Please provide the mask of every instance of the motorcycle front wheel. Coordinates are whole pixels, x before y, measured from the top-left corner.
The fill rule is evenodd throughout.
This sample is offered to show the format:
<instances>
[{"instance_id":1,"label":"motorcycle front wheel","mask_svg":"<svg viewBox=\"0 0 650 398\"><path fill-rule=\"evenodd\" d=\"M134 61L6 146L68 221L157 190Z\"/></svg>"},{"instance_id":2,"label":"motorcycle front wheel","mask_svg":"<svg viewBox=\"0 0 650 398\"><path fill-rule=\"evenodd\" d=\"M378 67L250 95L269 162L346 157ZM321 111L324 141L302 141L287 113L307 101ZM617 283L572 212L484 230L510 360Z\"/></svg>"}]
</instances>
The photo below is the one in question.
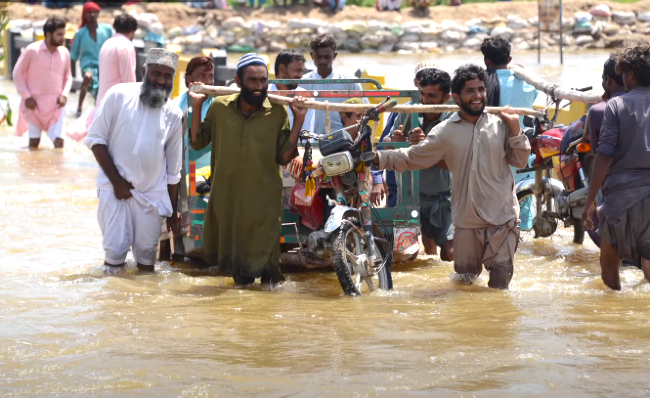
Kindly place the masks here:
<instances>
[{"instance_id":1,"label":"motorcycle front wheel","mask_svg":"<svg viewBox=\"0 0 650 398\"><path fill-rule=\"evenodd\" d=\"M385 290L392 290L391 263L391 253L386 251L382 246L373 242L378 263L378 270L368 277L363 270L369 254L369 248L362 234L358 220L354 218L343 220L333 244L333 255L335 268L339 282L345 294L354 296L368 294L378 289Z\"/></svg>"},{"instance_id":2,"label":"motorcycle front wheel","mask_svg":"<svg viewBox=\"0 0 650 398\"><path fill-rule=\"evenodd\" d=\"M533 222L537 214L536 209L536 203L537 199L532 190L525 190L517 194L517 198L520 206L520 227L522 239L532 232L533 232ZM581 220L574 219L573 228L574 235L573 242L577 244L583 244L585 232L585 229ZM552 203L547 203L544 205L545 209L543 210L556 211L554 199Z\"/></svg>"}]
</instances>

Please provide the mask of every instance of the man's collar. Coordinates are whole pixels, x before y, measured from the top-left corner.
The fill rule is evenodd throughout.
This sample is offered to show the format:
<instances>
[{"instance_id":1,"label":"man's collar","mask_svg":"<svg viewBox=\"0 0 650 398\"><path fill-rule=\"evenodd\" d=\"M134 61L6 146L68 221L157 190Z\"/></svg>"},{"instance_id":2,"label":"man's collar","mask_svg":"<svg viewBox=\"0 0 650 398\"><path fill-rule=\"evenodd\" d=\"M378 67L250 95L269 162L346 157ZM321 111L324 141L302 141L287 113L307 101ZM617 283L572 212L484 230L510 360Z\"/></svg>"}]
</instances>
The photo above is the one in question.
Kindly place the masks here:
<instances>
[{"instance_id":1,"label":"man's collar","mask_svg":"<svg viewBox=\"0 0 650 398\"><path fill-rule=\"evenodd\" d=\"M466 121L460 117L460 112L456 112L447 120L450 120L452 122ZM487 117L488 114L484 112L478 119L476 124L480 123L483 118Z\"/></svg>"}]
</instances>

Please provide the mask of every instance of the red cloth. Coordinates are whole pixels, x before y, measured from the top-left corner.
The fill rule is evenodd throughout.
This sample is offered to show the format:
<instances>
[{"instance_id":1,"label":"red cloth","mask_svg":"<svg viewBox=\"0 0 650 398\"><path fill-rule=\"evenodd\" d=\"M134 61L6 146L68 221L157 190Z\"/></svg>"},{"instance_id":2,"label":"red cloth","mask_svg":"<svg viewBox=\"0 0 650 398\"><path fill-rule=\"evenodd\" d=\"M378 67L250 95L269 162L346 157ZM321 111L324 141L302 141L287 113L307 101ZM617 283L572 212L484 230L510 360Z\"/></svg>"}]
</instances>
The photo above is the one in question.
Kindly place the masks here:
<instances>
[{"instance_id":1,"label":"red cloth","mask_svg":"<svg viewBox=\"0 0 650 398\"><path fill-rule=\"evenodd\" d=\"M93 2L86 2L83 7L82 14L82 19L81 23L80 28L82 28L86 25L85 16L86 13L95 11L99 12L101 9L99 5Z\"/></svg>"}]
</instances>

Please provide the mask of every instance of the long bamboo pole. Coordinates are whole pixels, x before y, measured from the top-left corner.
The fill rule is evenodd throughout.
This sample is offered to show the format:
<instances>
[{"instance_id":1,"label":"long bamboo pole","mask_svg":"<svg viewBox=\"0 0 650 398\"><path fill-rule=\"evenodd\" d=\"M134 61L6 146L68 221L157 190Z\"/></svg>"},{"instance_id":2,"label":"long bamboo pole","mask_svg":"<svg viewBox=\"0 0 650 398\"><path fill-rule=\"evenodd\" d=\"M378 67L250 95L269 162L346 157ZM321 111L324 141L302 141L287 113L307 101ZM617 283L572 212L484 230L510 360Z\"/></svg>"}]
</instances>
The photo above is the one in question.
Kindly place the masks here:
<instances>
[{"instance_id":1,"label":"long bamboo pole","mask_svg":"<svg viewBox=\"0 0 650 398\"><path fill-rule=\"evenodd\" d=\"M344 112L355 112L368 110L376 106L371 104L354 104L328 103L316 101L304 101L304 108L327 111ZM398 105L391 109L390 112L403 113L434 113L457 112L461 109L455 105ZM239 88L235 88L206 85L193 85L190 89L191 91L211 96L223 96L237 94L240 92ZM539 117L543 117L544 113L536 110L524 108L510 108L515 114ZM269 94L268 97L272 102L282 105L287 105L291 102L292 98ZM491 113L499 113L505 108L501 107L486 107L484 112Z\"/></svg>"},{"instance_id":2,"label":"long bamboo pole","mask_svg":"<svg viewBox=\"0 0 650 398\"><path fill-rule=\"evenodd\" d=\"M533 86L537 89L556 99L587 103L598 103L603 101L602 97L603 93L602 90L586 92L583 92L569 89L549 83L542 78L514 64L510 64L508 68L513 71L515 76Z\"/></svg>"}]
</instances>

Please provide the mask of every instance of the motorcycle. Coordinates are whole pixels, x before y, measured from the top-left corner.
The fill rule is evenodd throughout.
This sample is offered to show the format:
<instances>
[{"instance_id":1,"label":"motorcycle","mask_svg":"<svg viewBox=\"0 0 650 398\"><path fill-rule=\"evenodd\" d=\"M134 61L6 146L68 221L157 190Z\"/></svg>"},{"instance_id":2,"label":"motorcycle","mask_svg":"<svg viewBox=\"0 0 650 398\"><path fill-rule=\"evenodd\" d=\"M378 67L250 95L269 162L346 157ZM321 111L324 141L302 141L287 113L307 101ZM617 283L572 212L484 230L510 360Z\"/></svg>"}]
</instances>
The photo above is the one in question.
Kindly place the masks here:
<instances>
[{"instance_id":1,"label":"motorcycle","mask_svg":"<svg viewBox=\"0 0 650 398\"><path fill-rule=\"evenodd\" d=\"M535 233L535 238L551 236L557 229L558 222L563 222L565 226L573 226L574 233L573 242L580 244L584 242L585 229L581 221L582 214L587 196L591 163L594 157L588 139L588 131L586 127L586 115L569 126L555 126L560 107L560 101L554 100L556 106L554 119L550 120L533 119L528 117L524 117L524 133L528 136L535 159L531 167L518 170L517 173L534 172L534 177L519 182L515 188L521 209L530 208L532 217L532 228ZM549 170L553 170L560 180L551 177ZM588 91L592 87L586 87L577 91Z\"/></svg>"},{"instance_id":2,"label":"motorcycle","mask_svg":"<svg viewBox=\"0 0 650 398\"><path fill-rule=\"evenodd\" d=\"M371 163L375 156L373 150L372 129L367 122L379 120L379 115L398 104L389 97L377 107L368 110L358 124L347 129L358 126L359 132L355 141L345 129L321 136L305 130L300 133L300 138L305 144L301 179L292 189L290 204L291 212L299 216L300 223L313 231L309 233L307 241L302 243L296 226L299 245L297 253L302 263L330 264L334 266L340 284L347 295L361 295L363 289L371 292L377 289L392 290L392 246L387 231L382 232L372 219L373 206L370 200L369 189ZM312 163L311 140L317 140L323 158L316 164Z\"/></svg>"}]
</instances>

